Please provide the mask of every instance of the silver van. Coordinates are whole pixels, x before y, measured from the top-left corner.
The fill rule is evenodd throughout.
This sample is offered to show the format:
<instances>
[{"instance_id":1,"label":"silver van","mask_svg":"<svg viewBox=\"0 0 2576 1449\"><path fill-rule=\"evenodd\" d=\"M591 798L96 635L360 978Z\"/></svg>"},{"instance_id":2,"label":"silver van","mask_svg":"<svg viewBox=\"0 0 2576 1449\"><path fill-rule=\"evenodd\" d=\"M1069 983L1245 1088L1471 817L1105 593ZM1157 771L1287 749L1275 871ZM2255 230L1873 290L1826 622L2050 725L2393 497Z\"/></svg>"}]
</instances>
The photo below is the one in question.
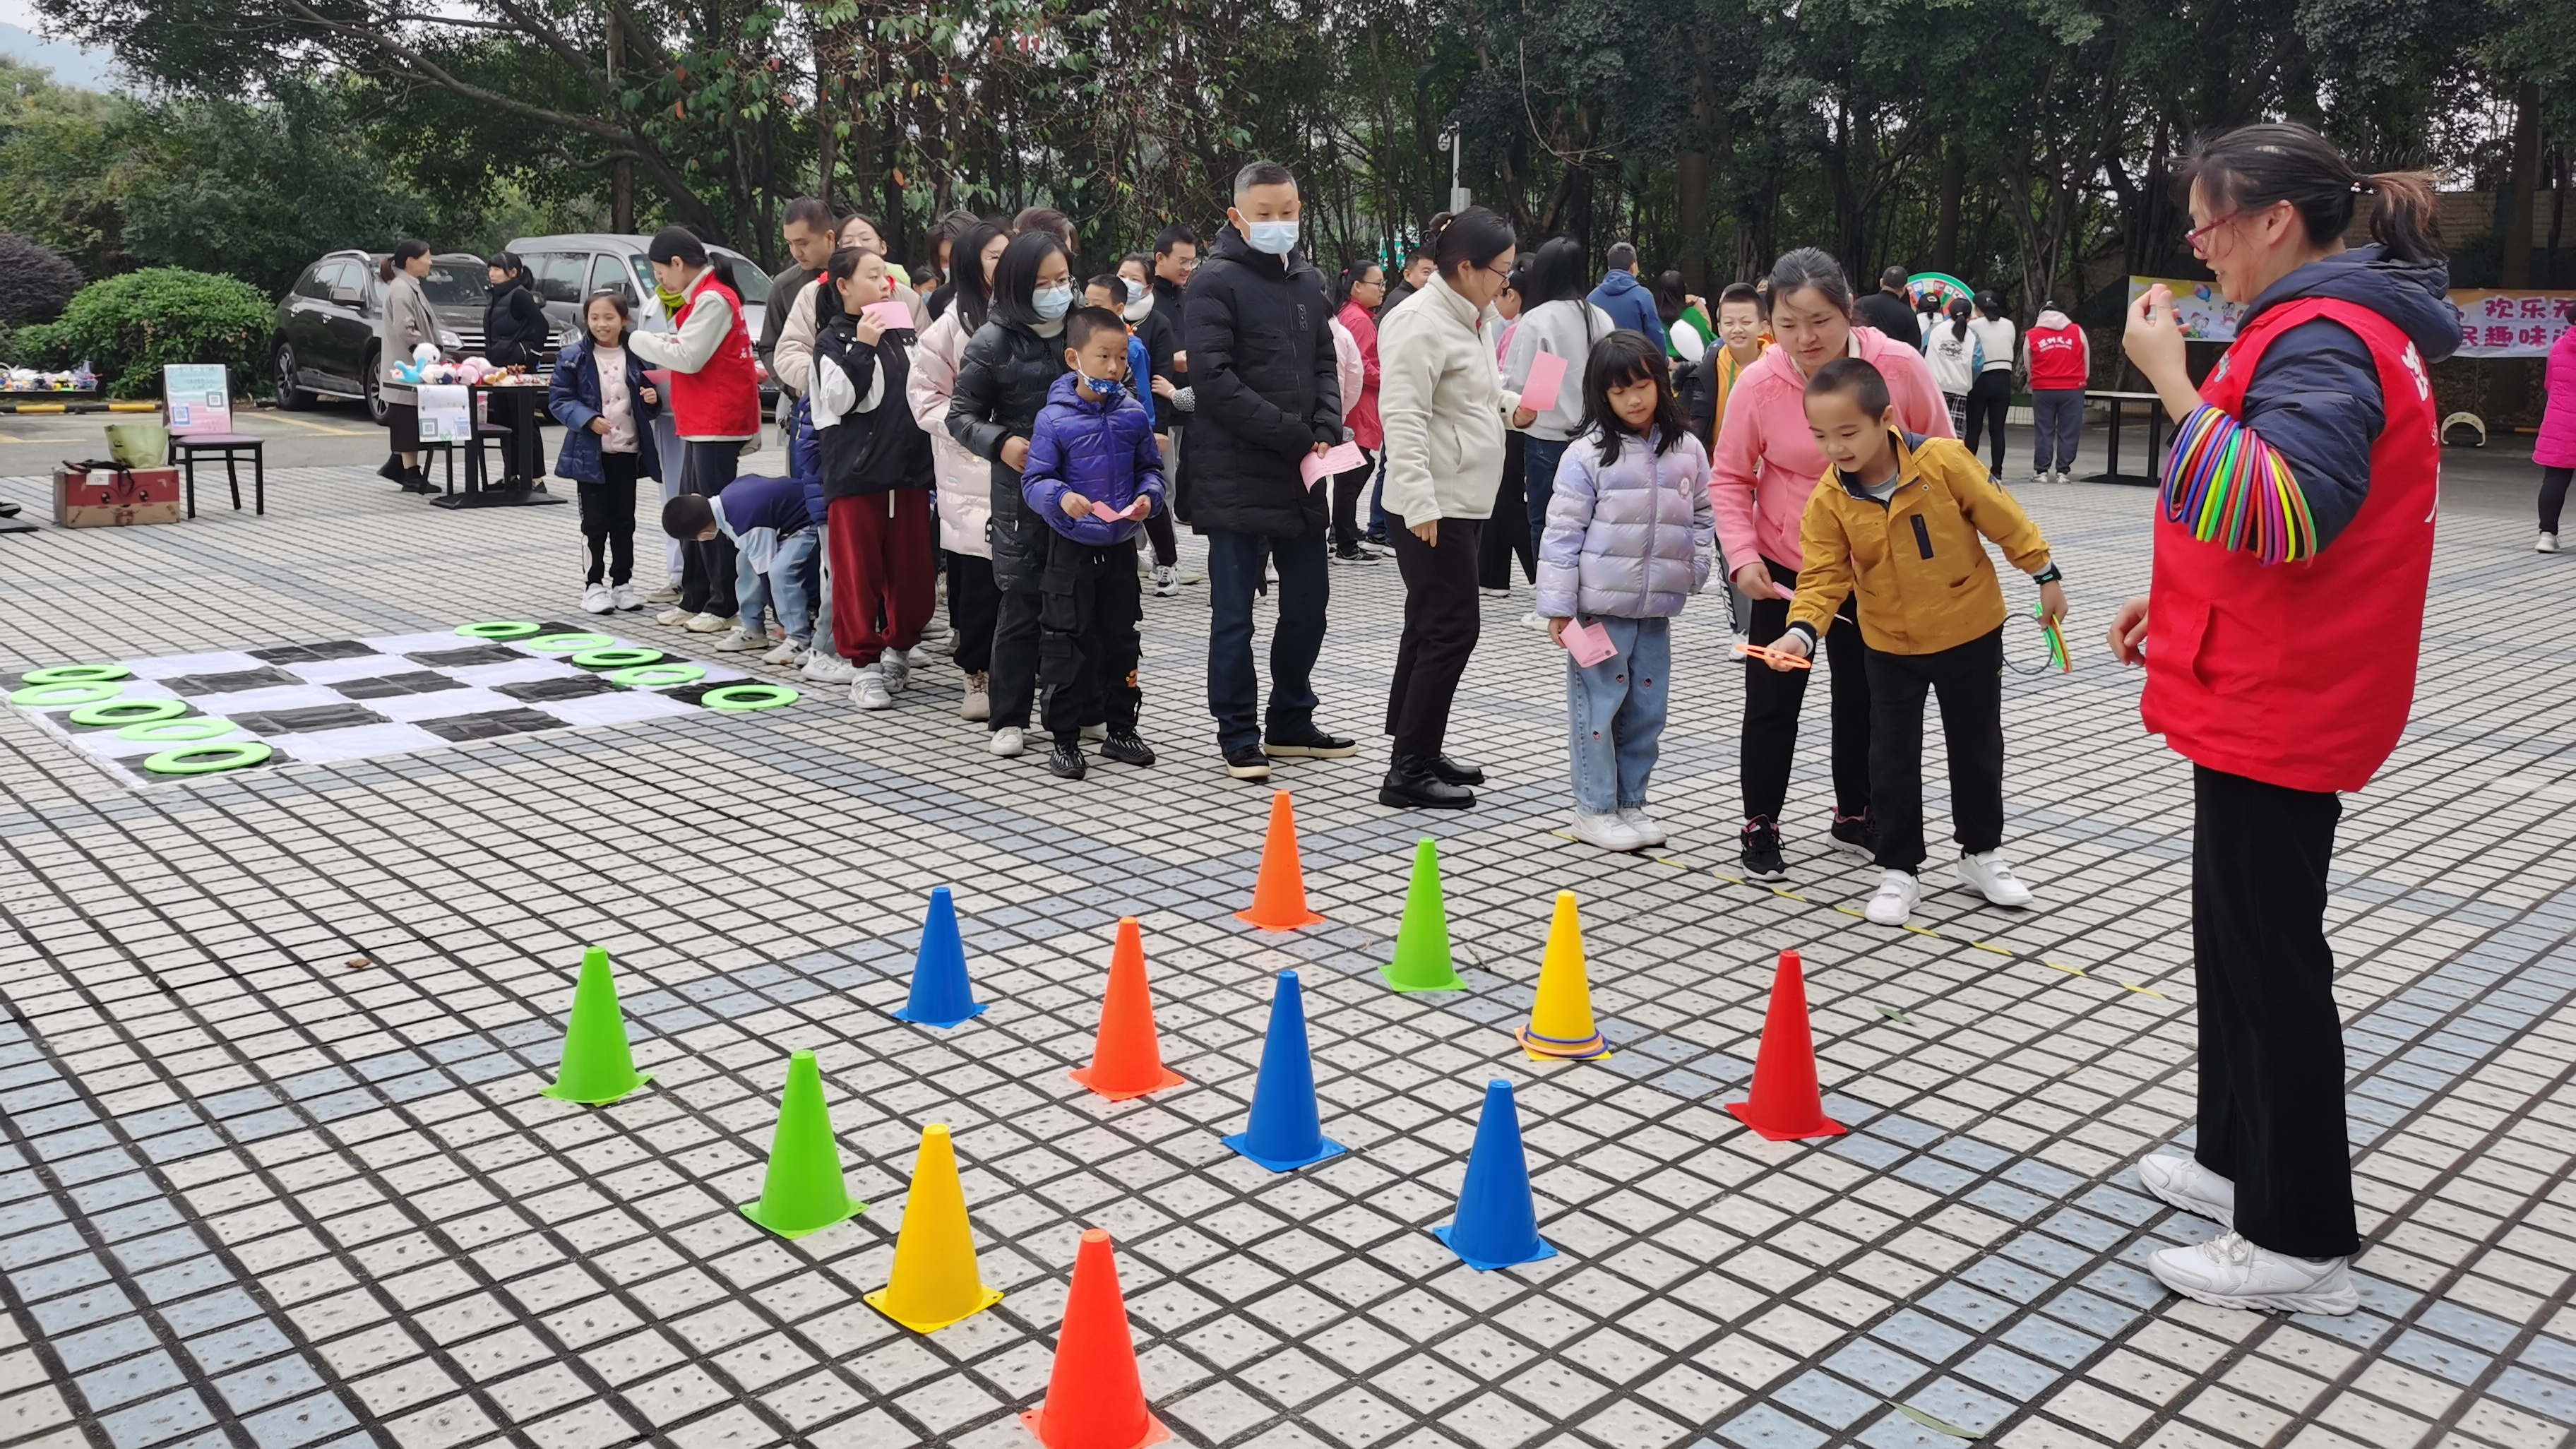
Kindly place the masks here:
<instances>
[{"instance_id":1,"label":"silver van","mask_svg":"<svg viewBox=\"0 0 2576 1449\"><path fill-rule=\"evenodd\" d=\"M600 233L582 233L526 237L513 240L506 249L518 255L533 274L535 289L559 333L568 330L577 335L583 330L582 300L593 291L612 288L622 290L635 308L638 330L667 331L671 326L659 303L648 256L650 236ZM770 277L756 262L735 250L711 244L707 250L730 261L744 306L744 323L756 339L764 324Z\"/></svg>"}]
</instances>

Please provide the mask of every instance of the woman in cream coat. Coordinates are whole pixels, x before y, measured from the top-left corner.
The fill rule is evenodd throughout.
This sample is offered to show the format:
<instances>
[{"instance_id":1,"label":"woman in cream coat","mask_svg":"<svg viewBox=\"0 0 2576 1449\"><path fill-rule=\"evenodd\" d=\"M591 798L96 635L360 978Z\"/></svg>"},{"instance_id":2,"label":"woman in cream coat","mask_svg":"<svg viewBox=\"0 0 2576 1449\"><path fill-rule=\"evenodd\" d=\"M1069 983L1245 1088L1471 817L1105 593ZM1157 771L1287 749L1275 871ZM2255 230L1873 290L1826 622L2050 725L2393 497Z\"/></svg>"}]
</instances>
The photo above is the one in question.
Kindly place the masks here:
<instances>
[{"instance_id":1,"label":"woman in cream coat","mask_svg":"<svg viewBox=\"0 0 2576 1449\"><path fill-rule=\"evenodd\" d=\"M407 493L426 494L437 492L420 467L417 396L413 386L395 381L395 369L410 363L419 344L438 348L440 328L420 283L435 266L428 243L405 239L379 264L378 277L387 290L378 326L379 390L386 407L385 422L389 437L389 458L379 472Z\"/></svg>"}]
</instances>

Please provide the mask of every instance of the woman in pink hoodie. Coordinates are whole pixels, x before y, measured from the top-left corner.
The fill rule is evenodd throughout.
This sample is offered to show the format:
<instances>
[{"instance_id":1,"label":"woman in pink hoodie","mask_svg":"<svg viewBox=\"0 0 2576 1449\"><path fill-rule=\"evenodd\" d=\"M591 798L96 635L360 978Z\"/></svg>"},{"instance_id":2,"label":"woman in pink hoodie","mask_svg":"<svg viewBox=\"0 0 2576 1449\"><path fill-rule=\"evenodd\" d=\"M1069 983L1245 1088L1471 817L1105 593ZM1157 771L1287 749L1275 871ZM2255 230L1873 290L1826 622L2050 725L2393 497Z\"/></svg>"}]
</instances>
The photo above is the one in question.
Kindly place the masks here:
<instances>
[{"instance_id":1,"label":"woman in pink hoodie","mask_svg":"<svg viewBox=\"0 0 2576 1449\"><path fill-rule=\"evenodd\" d=\"M1801 556L1800 523L1807 501L1829 466L1809 429L1803 402L1806 380L1827 362L1847 356L1868 359L1886 379L1900 427L1908 433L1954 438L1946 403L1913 339L1892 338L1853 322L1853 297L1841 265L1820 249L1802 248L1781 256L1770 273L1770 325L1778 344L1745 369L1734 385L1712 467L1711 491L1722 554L1751 602L1747 638L1766 645L1785 632L1789 603ZM1784 803L1808 671L1776 671L1748 658L1739 764L1745 822L1740 831L1741 867L1754 879L1785 875L1777 820ZM1867 859L1874 849L1867 813L1870 700L1853 606L1849 600L1824 638L1832 676L1832 771L1836 801L1832 843Z\"/></svg>"},{"instance_id":2,"label":"woman in pink hoodie","mask_svg":"<svg viewBox=\"0 0 2576 1449\"><path fill-rule=\"evenodd\" d=\"M2560 513L2572 479L2576 477L2576 325L2570 325L2554 343L2546 362L2546 399L2533 459L2543 469L2540 502L2540 531L2535 547L2541 553L2557 553Z\"/></svg>"}]
</instances>

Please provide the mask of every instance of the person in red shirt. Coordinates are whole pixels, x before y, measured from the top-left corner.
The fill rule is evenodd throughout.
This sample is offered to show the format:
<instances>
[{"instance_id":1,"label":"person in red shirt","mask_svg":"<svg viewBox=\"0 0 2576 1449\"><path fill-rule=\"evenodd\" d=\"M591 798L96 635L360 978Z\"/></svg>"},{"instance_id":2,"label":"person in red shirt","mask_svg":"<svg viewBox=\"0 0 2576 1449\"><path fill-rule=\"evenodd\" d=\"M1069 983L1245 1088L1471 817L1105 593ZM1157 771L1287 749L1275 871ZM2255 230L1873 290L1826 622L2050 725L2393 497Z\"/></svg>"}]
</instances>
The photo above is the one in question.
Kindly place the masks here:
<instances>
[{"instance_id":1,"label":"person in red shirt","mask_svg":"<svg viewBox=\"0 0 2576 1449\"><path fill-rule=\"evenodd\" d=\"M2069 482L2080 441L2085 389L2090 367L2089 341L2083 330L2066 313L2052 306L2042 309L2022 339L2034 414L2033 483Z\"/></svg>"}]
</instances>

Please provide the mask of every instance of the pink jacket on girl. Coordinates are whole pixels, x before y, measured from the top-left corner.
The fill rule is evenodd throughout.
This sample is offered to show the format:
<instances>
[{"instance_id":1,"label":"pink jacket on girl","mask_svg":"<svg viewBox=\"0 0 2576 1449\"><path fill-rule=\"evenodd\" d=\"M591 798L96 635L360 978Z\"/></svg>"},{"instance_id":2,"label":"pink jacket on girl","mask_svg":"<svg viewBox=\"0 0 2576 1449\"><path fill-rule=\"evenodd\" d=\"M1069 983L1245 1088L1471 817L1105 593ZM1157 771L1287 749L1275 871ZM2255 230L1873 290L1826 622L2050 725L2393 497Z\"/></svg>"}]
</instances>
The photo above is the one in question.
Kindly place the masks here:
<instances>
[{"instance_id":1,"label":"pink jacket on girl","mask_svg":"<svg viewBox=\"0 0 2576 1449\"><path fill-rule=\"evenodd\" d=\"M1798 373L1785 346L1774 346L1741 373L1728 397L1724 428L1719 432L1710 489L1725 566L1732 572L1759 557L1793 568L1802 560L1801 521L1808 499L1829 467L1810 430L1802 403L1806 379ZM1855 325L1851 354L1871 362L1886 377L1898 427L1907 433L1954 438L1946 402L1921 354L1908 342L1888 338L1874 328Z\"/></svg>"},{"instance_id":2,"label":"pink jacket on girl","mask_svg":"<svg viewBox=\"0 0 2576 1449\"><path fill-rule=\"evenodd\" d=\"M2571 325L2555 342L2546 361L2546 400L2534 453L2535 464L2544 467L2576 467L2576 325Z\"/></svg>"}]
</instances>

